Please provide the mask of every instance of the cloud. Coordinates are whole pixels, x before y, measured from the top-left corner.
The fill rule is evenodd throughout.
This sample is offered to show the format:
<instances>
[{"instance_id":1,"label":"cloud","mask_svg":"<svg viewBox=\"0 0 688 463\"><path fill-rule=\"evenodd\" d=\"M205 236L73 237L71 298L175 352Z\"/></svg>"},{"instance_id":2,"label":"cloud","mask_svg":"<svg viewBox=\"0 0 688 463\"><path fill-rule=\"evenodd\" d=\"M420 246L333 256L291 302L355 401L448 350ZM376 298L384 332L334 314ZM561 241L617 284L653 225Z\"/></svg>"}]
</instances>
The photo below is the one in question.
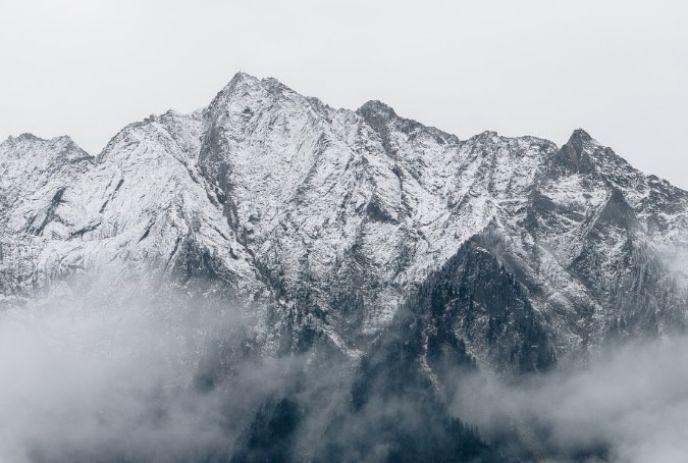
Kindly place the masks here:
<instances>
[{"instance_id":1,"label":"cloud","mask_svg":"<svg viewBox=\"0 0 688 463\"><path fill-rule=\"evenodd\" d=\"M87 298L57 298L0 313L0 461L22 462L45 461L98 461L136 458L147 461L180 461L206 453L229 451L249 416L248 410L273 389L281 387L280 380L289 362L252 364L239 362L248 339L244 331L249 324L246 315L238 309L224 305L179 299L154 302L153 297L138 297L116 302ZM202 372L221 358L230 363L235 355L235 381L216 384L212 387L200 387L198 382Z\"/></svg>"},{"instance_id":2,"label":"cloud","mask_svg":"<svg viewBox=\"0 0 688 463\"><path fill-rule=\"evenodd\" d=\"M554 461L606 461L634 463L674 463L688 456L688 387L688 337L676 337L669 339L628 343L597 355L587 365L569 366L545 375L519 380L508 380L483 372L472 375L461 382L452 409L466 420L475 424L494 441L516 436L523 447L529 448L530 455L549 456Z\"/></svg>"},{"instance_id":3,"label":"cloud","mask_svg":"<svg viewBox=\"0 0 688 463\"><path fill-rule=\"evenodd\" d=\"M272 358L261 356L255 342L256 312L219 301L197 299L179 294L164 298L157 294L132 296L128 288L118 288L119 298L57 297L0 313L0 460L16 463L143 461L169 462L202 461L247 454L263 460L279 455L305 461L346 455L353 461L363 458L378 462L402 450L428 456L454 447L488 452L469 431L443 420L445 410L434 400L419 371L417 376L403 364L387 363L399 353L382 351L379 366L366 369L339 355L321 352ZM480 434L503 452L527 461L643 463L675 463L688 454L688 336L632 343L602 351L585 364L568 365L548 374L507 379L487 372L457 372L457 391L450 408L455 417L478 427ZM356 405L356 390L365 392L366 401ZM394 370L407 371L395 380ZM464 447L454 441L460 434Z\"/></svg>"},{"instance_id":4,"label":"cloud","mask_svg":"<svg viewBox=\"0 0 688 463\"><path fill-rule=\"evenodd\" d=\"M403 369L405 364L389 363L382 354L380 368L362 369L358 362L322 345L302 355L264 356L255 341L256 313L261 311L183 295L141 294L141 284L134 287L123 285L107 292L110 296L54 297L0 313L0 460L16 463L71 463L228 461L235 457L239 461L332 461L384 461L402 451L410 461L414 455L438 455L450 450L483 451L484 446L475 436L446 417L446 413L432 400L429 385L410 371L391 380L387 370ZM351 391L363 391L354 405Z\"/></svg>"}]
</instances>

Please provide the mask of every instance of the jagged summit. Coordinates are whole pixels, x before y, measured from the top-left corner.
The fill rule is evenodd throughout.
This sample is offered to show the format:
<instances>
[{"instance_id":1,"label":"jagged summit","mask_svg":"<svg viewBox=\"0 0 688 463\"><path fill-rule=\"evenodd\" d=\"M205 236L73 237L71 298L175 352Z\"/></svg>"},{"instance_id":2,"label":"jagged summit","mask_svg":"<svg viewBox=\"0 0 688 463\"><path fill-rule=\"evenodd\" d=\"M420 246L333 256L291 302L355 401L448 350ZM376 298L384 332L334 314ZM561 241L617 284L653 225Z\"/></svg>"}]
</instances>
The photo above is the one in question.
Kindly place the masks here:
<instances>
[{"instance_id":1,"label":"jagged summit","mask_svg":"<svg viewBox=\"0 0 688 463\"><path fill-rule=\"evenodd\" d=\"M244 89L248 87L260 85L261 79L249 74L242 72L237 72L230 80L220 92L221 93L227 93L235 90L236 89Z\"/></svg>"},{"instance_id":2,"label":"jagged summit","mask_svg":"<svg viewBox=\"0 0 688 463\"><path fill-rule=\"evenodd\" d=\"M15 137L18 140L43 140L42 138L38 137L33 134L28 132L25 132Z\"/></svg>"},{"instance_id":3,"label":"jagged summit","mask_svg":"<svg viewBox=\"0 0 688 463\"><path fill-rule=\"evenodd\" d=\"M278 80L272 77L260 78L244 72L237 72L222 90L218 94L216 99L222 95L227 96L236 93L244 93L253 94L257 92L269 92L267 93L286 91L292 91L291 89Z\"/></svg>"},{"instance_id":4,"label":"jagged summit","mask_svg":"<svg viewBox=\"0 0 688 463\"><path fill-rule=\"evenodd\" d=\"M42 142L53 142L74 143L73 139L68 135L63 135L50 138L42 138L33 134L33 133L26 132L16 136L11 135L3 142L17 142L26 141L33 142L31 141Z\"/></svg>"},{"instance_id":5,"label":"jagged summit","mask_svg":"<svg viewBox=\"0 0 688 463\"><path fill-rule=\"evenodd\" d=\"M386 104L378 100L369 100L359 107L356 112L357 112L367 118L379 118L390 119L396 117L396 114L393 108Z\"/></svg>"},{"instance_id":6,"label":"jagged summit","mask_svg":"<svg viewBox=\"0 0 688 463\"><path fill-rule=\"evenodd\" d=\"M490 141L500 137L498 133L495 131L491 130L487 130L482 132L471 137L472 139L484 141Z\"/></svg>"},{"instance_id":7,"label":"jagged summit","mask_svg":"<svg viewBox=\"0 0 688 463\"><path fill-rule=\"evenodd\" d=\"M230 81L230 85L232 82L245 81L249 81L256 82L260 80L261 79L257 77L248 73L241 71L237 71Z\"/></svg>"},{"instance_id":8,"label":"jagged summit","mask_svg":"<svg viewBox=\"0 0 688 463\"><path fill-rule=\"evenodd\" d=\"M568 147L579 155L585 151L590 151L594 147L600 144L594 139L584 130L579 128L573 131L573 132L564 146L564 147Z\"/></svg>"},{"instance_id":9,"label":"jagged summit","mask_svg":"<svg viewBox=\"0 0 688 463\"><path fill-rule=\"evenodd\" d=\"M42 138L30 133L24 133L16 137L10 136L0 144L0 157L5 156L12 157L23 156L26 161L30 163L30 159L47 161L51 160L55 161L60 160L67 162L71 162L83 160L90 160L91 156L79 146L67 135L58 136L46 139Z\"/></svg>"},{"instance_id":10,"label":"jagged summit","mask_svg":"<svg viewBox=\"0 0 688 463\"><path fill-rule=\"evenodd\" d=\"M579 129L574 130L569 139L567 143L573 143L577 144L584 143L595 143L596 141L592 138L588 132L581 128L577 128Z\"/></svg>"}]
</instances>

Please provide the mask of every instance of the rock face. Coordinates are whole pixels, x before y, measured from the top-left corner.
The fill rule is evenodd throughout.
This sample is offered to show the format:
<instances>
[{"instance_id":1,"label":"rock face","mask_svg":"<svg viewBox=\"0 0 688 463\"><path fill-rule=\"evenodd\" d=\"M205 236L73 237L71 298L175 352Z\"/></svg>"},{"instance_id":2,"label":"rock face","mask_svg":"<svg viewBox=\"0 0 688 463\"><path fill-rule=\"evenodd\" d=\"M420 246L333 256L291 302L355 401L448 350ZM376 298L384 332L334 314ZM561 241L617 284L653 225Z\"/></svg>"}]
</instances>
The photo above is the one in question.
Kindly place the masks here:
<instances>
[{"instance_id":1,"label":"rock face","mask_svg":"<svg viewBox=\"0 0 688 463\"><path fill-rule=\"evenodd\" d=\"M179 287L200 288L201 293L253 303L260 315L257 342L265 353L303 351L318 345L358 359L402 310L411 310L422 324L422 362L432 374L433 356L447 346L461 346L477 363L514 371L539 370L615 338L682 328L686 320L688 278L680 264L688 254L688 193L652 176L643 174L579 129L563 147L535 137L506 138L489 131L465 140L402 117L381 102L371 100L355 111L331 108L314 98L304 97L277 81L238 73L204 110L187 115L170 112L124 127L96 158L87 154L67 137L45 140L26 134L0 144L0 305L14 305L54 291L85 291L78 277L131 280L150 274Z\"/></svg>"}]
</instances>

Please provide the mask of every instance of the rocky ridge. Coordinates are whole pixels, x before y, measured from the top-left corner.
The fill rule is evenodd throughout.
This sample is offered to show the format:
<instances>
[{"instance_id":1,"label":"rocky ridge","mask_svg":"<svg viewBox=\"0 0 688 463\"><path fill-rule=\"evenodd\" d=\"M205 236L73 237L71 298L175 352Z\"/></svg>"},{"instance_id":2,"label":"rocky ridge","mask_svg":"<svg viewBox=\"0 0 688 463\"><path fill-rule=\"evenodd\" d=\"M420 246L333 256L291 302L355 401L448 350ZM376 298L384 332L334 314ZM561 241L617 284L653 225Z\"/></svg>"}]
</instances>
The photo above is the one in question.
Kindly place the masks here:
<instances>
[{"instance_id":1,"label":"rocky ridge","mask_svg":"<svg viewBox=\"0 0 688 463\"><path fill-rule=\"evenodd\" d=\"M358 359L401 311L410 310L423 319L424 365L437 344L461 345L481 364L518 371L540 370L565 357L593 349L608 340L648 333L659 334L684 327L688 297L681 261L688 251L688 192L639 171L580 129L562 146L534 137L507 138L488 131L465 140L398 115L379 101L369 101L355 111L331 108L317 99L303 96L274 79L259 79L239 72L205 109L188 115L169 112L126 126L94 158L65 136L45 141L27 133L0 144L0 304L13 307L40 295L86 291L82 279L130 280L153 275L165 284L246 303L260 314L256 341L265 354L306 350L318 344Z\"/></svg>"}]
</instances>

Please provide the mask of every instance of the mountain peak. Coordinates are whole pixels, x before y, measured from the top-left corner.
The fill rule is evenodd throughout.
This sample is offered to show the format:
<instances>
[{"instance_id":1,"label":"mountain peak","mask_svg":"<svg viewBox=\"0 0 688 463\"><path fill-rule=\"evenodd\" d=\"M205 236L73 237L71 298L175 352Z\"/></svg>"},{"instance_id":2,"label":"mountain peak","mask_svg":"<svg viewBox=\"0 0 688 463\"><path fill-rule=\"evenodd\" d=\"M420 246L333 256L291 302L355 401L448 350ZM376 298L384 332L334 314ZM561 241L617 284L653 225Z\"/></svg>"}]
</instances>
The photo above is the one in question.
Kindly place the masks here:
<instances>
[{"instance_id":1,"label":"mountain peak","mask_svg":"<svg viewBox=\"0 0 688 463\"><path fill-rule=\"evenodd\" d=\"M62 136L55 137L51 140L53 140L65 143L66 144L72 144L76 145L76 144L72 138L68 135L60 135Z\"/></svg>"},{"instance_id":2,"label":"mountain peak","mask_svg":"<svg viewBox=\"0 0 688 463\"><path fill-rule=\"evenodd\" d=\"M577 128L579 129L574 130L568 140L567 144L572 145L580 149L585 144L596 143L596 141L588 132L581 128Z\"/></svg>"},{"instance_id":3,"label":"mountain peak","mask_svg":"<svg viewBox=\"0 0 688 463\"><path fill-rule=\"evenodd\" d=\"M231 101L238 101L259 100L269 95L278 96L292 93L291 89L273 77L259 78L243 72L237 72L234 76L220 92L216 96L210 104L208 110L217 107L223 107Z\"/></svg>"},{"instance_id":4,"label":"mountain peak","mask_svg":"<svg viewBox=\"0 0 688 463\"><path fill-rule=\"evenodd\" d=\"M15 143L27 142L32 143L61 143L67 145L76 145L76 144L69 135L63 135L59 136L50 138L45 138L39 137L29 132L25 132L17 136L10 135L3 143L7 142L10 143L14 142Z\"/></svg>"},{"instance_id":5,"label":"mountain peak","mask_svg":"<svg viewBox=\"0 0 688 463\"><path fill-rule=\"evenodd\" d=\"M244 72L238 71L224 88L221 93L225 93L237 89L241 89L248 90L252 88L257 89L261 88L269 91L274 90L284 90L289 88L278 80L272 77L260 78Z\"/></svg>"},{"instance_id":6,"label":"mountain peak","mask_svg":"<svg viewBox=\"0 0 688 463\"><path fill-rule=\"evenodd\" d=\"M565 171L581 173L591 173L595 171L594 163L590 153L594 150L594 146L598 143L584 130L580 128L573 131L569 139L556 153L552 158L556 170L564 169Z\"/></svg>"},{"instance_id":7,"label":"mountain peak","mask_svg":"<svg viewBox=\"0 0 688 463\"><path fill-rule=\"evenodd\" d=\"M260 88L263 81L259 78L244 72L238 71L232 78L222 89L218 94L221 95L231 94L239 90L249 91L252 89L256 89Z\"/></svg>"},{"instance_id":8,"label":"mountain peak","mask_svg":"<svg viewBox=\"0 0 688 463\"><path fill-rule=\"evenodd\" d=\"M261 80L257 77L239 70L232 78L229 83L229 84L242 82L257 82Z\"/></svg>"},{"instance_id":9,"label":"mountain peak","mask_svg":"<svg viewBox=\"0 0 688 463\"><path fill-rule=\"evenodd\" d=\"M27 132L25 132L12 139L17 140L24 141L22 140L37 141L43 140L43 139L31 133Z\"/></svg>"},{"instance_id":10,"label":"mountain peak","mask_svg":"<svg viewBox=\"0 0 688 463\"><path fill-rule=\"evenodd\" d=\"M367 119L371 118L380 119L390 119L397 116L394 109L388 105L378 100L369 100L362 105L356 112L360 114Z\"/></svg>"}]
</instances>

